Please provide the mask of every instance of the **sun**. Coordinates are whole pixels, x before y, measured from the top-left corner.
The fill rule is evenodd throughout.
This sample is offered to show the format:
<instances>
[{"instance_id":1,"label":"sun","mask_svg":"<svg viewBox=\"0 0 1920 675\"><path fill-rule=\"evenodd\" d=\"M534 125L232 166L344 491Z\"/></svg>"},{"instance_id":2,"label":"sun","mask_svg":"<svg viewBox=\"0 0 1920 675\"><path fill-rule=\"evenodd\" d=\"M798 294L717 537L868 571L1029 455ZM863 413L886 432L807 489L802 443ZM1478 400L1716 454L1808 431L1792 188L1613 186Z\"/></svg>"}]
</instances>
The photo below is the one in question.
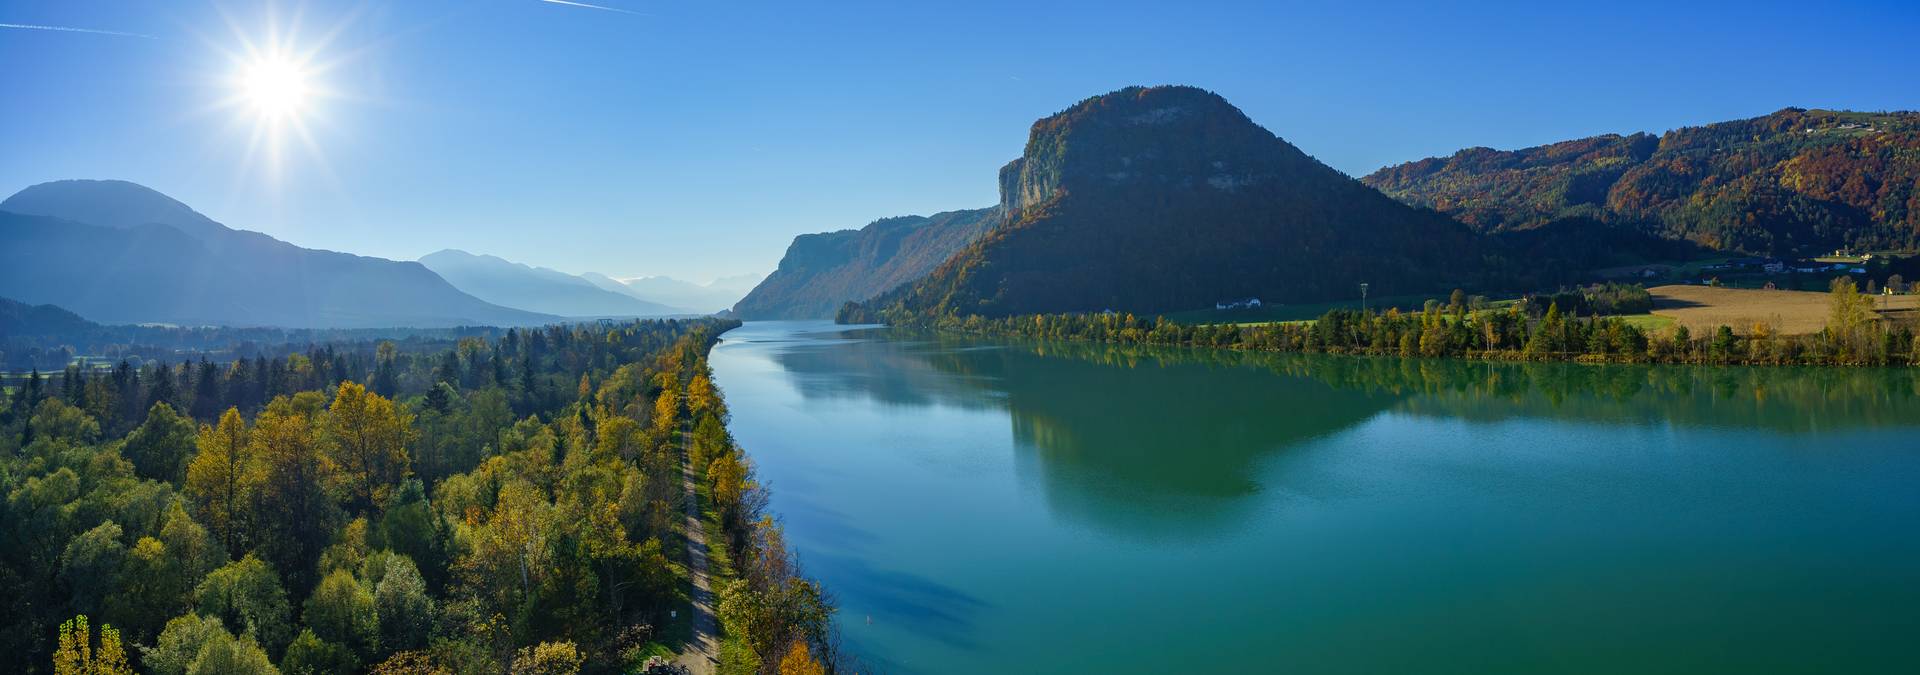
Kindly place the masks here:
<instances>
[{"instance_id":1,"label":"sun","mask_svg":"<svg viewBox=\"0 0 1920 675\"><path fill-rule=\"evenodd\" d=\"M277 56L261 56L243 64L235 83L240 97L255 114L266 120L283 120L300 116L309 104L312 91L308 74L301 64L285 57Z\"/></svg>"},{"instance_id":2,"label":"sun","mask_svg":"<svg viewBox=\"0 0 1920 675\"><path fill-rule=\"evenodd\" d=\"M282 23L271 10L259 24L227 16L230 36L206 38L210 54L221 58L203 81L214 91L206 111L222 113L231 132L222 139L238 139L244 143L244 161L234 165L244 175L259 175L275 182L283 176L282 169L296 164L328 172L321 149L332 138L330 110L344 98L330 85L340 79L341 60L332 41L343 32L344 24L309 39L300 29L299 16Z\"/></svg>"}]
</instances>

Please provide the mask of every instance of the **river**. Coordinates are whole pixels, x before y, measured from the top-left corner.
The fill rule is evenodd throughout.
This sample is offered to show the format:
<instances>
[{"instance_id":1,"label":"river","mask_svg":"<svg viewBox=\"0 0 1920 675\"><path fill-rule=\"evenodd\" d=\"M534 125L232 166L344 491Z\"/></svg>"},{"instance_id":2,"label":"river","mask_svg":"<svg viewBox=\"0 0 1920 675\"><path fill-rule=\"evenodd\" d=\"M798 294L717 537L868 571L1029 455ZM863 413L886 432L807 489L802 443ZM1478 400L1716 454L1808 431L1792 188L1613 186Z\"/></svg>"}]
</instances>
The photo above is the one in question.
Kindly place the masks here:
<instances>
[{"instance_id":1,"label":"river","mask_svg":"<svg viewBox=\"0 0 1920 675\"><path fill-rule=\"evenodd\" d=\"M847 647L883 672L1304 672L1323 673L1916 672L1920 663L1920 380L1914 370L1599 366L1264 354L975 339L806 322L765 322L729 331L710 359L732 413L730 428L754 462L805 568L835 594Z\"/></svg>"}]
</instances>

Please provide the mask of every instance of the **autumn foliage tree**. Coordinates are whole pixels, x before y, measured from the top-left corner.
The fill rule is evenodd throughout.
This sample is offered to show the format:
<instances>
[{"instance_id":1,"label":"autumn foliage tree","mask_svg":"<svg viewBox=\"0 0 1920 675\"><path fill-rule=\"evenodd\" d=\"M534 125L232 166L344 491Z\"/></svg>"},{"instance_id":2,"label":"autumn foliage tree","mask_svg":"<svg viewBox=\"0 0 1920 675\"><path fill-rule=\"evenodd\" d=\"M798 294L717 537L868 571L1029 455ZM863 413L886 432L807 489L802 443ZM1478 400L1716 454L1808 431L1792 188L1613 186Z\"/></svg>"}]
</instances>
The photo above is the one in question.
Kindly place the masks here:
<instances>
[{"instance_id":1,"label":"autumn foliage tree","mask_svg":"<svg viewBox=\"0 0 1920 675\"><path fill-rule=\"evenodd\" d=\"M54 656L54 671L56 675L132 675L134 671L130 667L118 632L110 626L102 626L96 646L85 615L79 615L62 624L59 629L58 648Z\"/></svg>"},{"instance_id":2,"label":"autumn foliage tree","mask_svg":"<svg viewBox=\"0 0 1920 675\"><path fill-rule=\"evenodd\" d=\"M418 435L413 426L413 417L405 408L351 381L340 383L322 424L325 454L331 469L335 489L350 510L364 511L384 502L391 492L411 470L408 447Z\"/></svg>"}]
</instances>

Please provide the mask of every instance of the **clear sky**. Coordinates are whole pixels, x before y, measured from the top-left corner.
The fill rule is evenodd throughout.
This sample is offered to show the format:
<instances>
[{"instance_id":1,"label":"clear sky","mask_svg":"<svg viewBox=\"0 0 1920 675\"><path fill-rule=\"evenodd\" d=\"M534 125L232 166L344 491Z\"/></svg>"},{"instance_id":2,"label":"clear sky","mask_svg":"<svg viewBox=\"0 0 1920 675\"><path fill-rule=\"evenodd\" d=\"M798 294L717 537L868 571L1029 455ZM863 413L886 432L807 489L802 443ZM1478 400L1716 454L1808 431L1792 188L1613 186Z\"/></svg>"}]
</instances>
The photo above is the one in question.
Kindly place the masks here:
<instances>
[{"instance_id":1,"label":"clear sky","mask_svg":"<svg viewBox=\"0 0 1920 675\"><path fill-rule=\"evenodd\" d=\"M199 0L0 2L0 193L58 178L126 178L161 190L223 222L308 246L407 260L448 246L571 271L695 279L770 271L794 234L857 227L877 218L993 204L996 169L1019 154L1030 123L1086 97L1133 84L1194 84L1221 93L1269 129L1348 174L1477 145L1512 148L1607 132L1647 131L1759 115L1787 106L1875 109L1920 109L1920 2L1654 3L1416 3L911 1L733 2L590 0L617 11L539 0L425 0L358 2L205 3ZM303 56L310 95L294 115L311 140L268 132L249 149L259 117L234 99L236 73L278 33ZM263 149L281 140L277 162Z\"/></svg>"}]
</instances>

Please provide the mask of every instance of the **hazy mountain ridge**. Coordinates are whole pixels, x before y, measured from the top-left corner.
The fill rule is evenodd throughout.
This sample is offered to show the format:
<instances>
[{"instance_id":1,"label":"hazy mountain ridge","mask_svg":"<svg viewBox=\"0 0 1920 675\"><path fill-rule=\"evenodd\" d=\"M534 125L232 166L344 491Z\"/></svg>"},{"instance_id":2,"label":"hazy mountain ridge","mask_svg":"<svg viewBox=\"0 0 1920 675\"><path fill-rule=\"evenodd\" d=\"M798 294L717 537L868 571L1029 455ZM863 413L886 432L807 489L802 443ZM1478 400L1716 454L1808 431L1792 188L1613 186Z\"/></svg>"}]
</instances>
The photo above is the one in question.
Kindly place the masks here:
<instances>
[{"instance_id":1,"label":"hazy mountain ridge","mask_svg":"<svg viewBox=\"0 0 1920 675\"><path fill-rule=\"evenodd\" d=\"M905 216L877 220L860 229L800 235L790 245L777 268L734 306L734 311L744 319L828 318L845 302L865 300L897 286L918 279L976 239L1001 220L1001 207L935 213L931 216Z\"/></svg>"},{"instance_id":2,"label":"hazy mountain ridge","mask_svg":"<svg viewBox=\"0 0 1920 675\"><path fill-rule=\"evenodd\" d=\"M59 181L30 187L0 203L0 242L7 253L0 270L0 294L30 304L54 304L101 323L141 323L353 327L491 325L532 325L552 322L559 317L489 304L460 291L422 265L295 246L263 234L228 228L151 189L123 181Z\"/></svg>"},{"instance_id":3,"label":"hazy mountain ridge","mask_svg":"<svg viewBox=\"0 0 1920 675\"><path fill-rule=\"evenodd\" d=\"M507 260L496 256L474 254L456 249L445 249L423 257L418 261L461 290L483 300L504 306L570 317L657 316L697 313L689 309L668 306L604 288L588 279L548 268L532 266Z\"/></svg>"},{"instance_id":4,"label":"hazy mountain ridge","mask_svg":"<svg viewBox=\"0 0 1920 675\"><path fill-rule=\"evenodd\" d=\"M95 329L99 325L63 308L49 304L31 305L0 296L0 336L56 335Z\"/></svg>"},{"instance_id":5,"label":"hazy mountain ridge","mask_svg":"<svg viewBox=\"0 0 1920 675\"><path fill-rule=\"evenodd\" d=\"M759 275L741 275L719 278L705 284L701 284L665 276L649 276L622 280L595 273L588 273L580 276L603 288L658 303L690 308L706 313L719 311L730 307L748 293L763 277Z\"/></svg>"},{"instance_id":6,"label":"hazy mountain ridge","mask_svg":"<svg viewBox=\"0 0 1920 675\"><path fill-rule=\"evenodd\" d=\"M1252 296L1268 302L1316 301L1354 296L1362 280L1382 295L1468 283L1487 273L1476 265L1489 244L1456 221L1432 211L1407 207L1323 164L1259 126L1218 95L1191 87L1128 88L1092 98L1034 124L1024 154L999 172L1005 221L921 279L868 303L922 312L999 316L1042 312L1118 310L1141 312L1184 310Z\"/></svg>"},{"instance_id":7,"label":"hazy mountain ridge","mask_svg":"<svg viewBox=\"0 0 1920 675\"><path fill-rule=\"evenodd\" d=\"M1361 180L1406 203L1439 209L1485 232L1527 229L1564 217L1583 217L1631 226L1665 237L1693 241L1713 248L1776 255L1815 253L1842 247L1866 249L1920 246L1920 112L1872 113L1787 108L1765 116L1678 129L1662 134L1605 135L1510 151L1475 148L1380 169Z\"/></svg>"}]
</instances>

